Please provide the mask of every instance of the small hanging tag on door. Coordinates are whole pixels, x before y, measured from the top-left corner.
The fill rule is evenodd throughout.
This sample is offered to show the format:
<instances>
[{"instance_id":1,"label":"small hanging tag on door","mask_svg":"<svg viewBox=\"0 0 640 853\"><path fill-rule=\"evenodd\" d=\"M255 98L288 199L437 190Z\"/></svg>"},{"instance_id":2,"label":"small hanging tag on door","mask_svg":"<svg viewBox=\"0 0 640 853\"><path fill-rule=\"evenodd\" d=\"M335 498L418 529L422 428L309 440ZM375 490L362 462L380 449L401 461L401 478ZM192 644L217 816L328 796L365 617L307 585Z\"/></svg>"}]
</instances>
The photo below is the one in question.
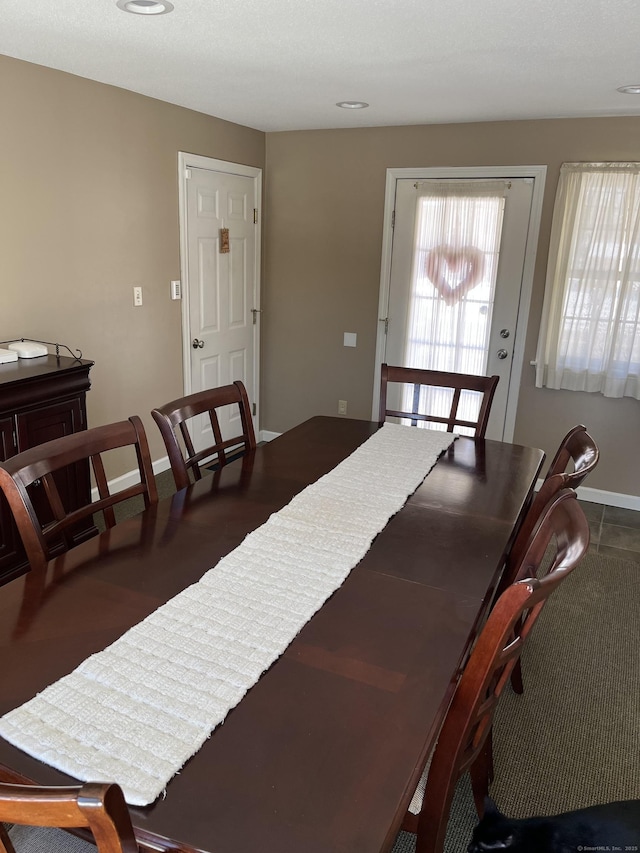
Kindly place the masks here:
<instances>
[{"instance_id":1,"label":"small hanging tag on door","mask_svg":"<svg viewBox=\"0 0 640 853\"><path fill-rule=\"evenodd\" d=\"M229 228L220 228L220 253L229 253L230 249L229 242Z\"/></svg>"}]
</instances>

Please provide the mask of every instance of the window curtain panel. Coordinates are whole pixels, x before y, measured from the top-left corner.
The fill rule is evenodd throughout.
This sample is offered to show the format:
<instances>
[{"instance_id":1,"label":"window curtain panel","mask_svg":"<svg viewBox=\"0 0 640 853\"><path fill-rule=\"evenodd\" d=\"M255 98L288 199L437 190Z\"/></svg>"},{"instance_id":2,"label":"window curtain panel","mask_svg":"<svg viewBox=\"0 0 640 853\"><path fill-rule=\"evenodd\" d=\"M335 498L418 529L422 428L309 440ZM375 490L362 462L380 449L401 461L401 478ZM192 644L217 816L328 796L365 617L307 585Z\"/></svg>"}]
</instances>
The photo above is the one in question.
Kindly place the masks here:
<instances>
[{"instance_id":1,"label":"window curtain panel","mask_svg":"<svg viewBox=\"0 0 640 853\"><path fill-rule=\"evenodd\" d=\"M562 165L554 210L542 321L536 359L536 386L601 393L609 397L630 396L640 400L640 246L638 241L640 224L640 163L567 163Z\"/></svg>"}]
</instances>

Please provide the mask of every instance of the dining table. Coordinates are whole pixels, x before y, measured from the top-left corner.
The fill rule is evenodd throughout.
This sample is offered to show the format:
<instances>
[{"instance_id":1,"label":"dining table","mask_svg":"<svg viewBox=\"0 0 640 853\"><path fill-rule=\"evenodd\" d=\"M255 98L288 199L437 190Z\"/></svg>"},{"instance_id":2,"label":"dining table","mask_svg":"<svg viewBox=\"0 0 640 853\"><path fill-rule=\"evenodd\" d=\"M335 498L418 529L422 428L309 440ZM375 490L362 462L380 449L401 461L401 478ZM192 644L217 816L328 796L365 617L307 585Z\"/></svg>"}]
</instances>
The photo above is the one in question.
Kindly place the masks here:
<instances>
[{"instance_id":1,"label":"dining table","mask_svg":"<svg viewBox=\"0 0 640 853\"><path fill-rule=\"evenodd\" d=\"M434 746L465 660L491 605L506 557L531 498L545 456L541 450L511 443L460 436L441 456L429 474L373 541L368 551L288 646L167 785L164 794L148 806L129 806L138 842L149 850L219 853L374 853L391 849L416 786ZM376 422L318 415L52 560L45 573L30 571L0 586L0 716L21 705L114 641L206 573L304 489L340 464L380 429ZM45 784L76 784L75 780L0 738L0 781Z\"/></svg>"}]
</instances>

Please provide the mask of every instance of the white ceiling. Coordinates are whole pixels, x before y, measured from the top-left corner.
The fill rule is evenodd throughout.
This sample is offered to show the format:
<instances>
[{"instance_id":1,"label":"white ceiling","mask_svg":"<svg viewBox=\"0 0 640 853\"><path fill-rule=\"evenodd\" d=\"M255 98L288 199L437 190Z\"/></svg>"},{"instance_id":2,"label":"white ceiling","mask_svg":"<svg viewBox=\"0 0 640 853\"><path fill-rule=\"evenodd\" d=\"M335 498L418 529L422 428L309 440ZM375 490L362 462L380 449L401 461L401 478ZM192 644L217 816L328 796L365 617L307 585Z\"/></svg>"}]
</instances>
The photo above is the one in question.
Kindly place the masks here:
<instances>
[{"instance_id":1,"label":"white ceiling","mask_svg":"<svg viewBox=\"0 0 640 853\"><path fill-rule=\"evenodd\" d=\"M0 53L97 80L265 131L561 117L640 115L640 97L617 93L618 85L640 84L640 2L636 0L329 0L173 0L175 11L159 16L127 14L116 7L115 0L0 0ZM334 104L342 100L361 100L371 103L367 110L340 110Z\"/></svg>"}]
</instances>

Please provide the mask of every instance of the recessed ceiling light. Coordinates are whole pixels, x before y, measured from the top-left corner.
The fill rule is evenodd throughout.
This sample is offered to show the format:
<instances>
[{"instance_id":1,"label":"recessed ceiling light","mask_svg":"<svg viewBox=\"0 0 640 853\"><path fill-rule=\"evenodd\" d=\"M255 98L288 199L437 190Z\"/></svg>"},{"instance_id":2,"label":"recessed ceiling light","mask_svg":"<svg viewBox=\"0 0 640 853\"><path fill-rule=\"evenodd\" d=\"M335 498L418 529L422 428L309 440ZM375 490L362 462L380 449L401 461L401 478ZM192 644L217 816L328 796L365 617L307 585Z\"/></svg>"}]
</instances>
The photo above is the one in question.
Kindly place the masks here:
<instances>
[{"instance_id":1,"label":"recessed ceiling light","mask_svg":"<svg viewBox=\"0 0 640 853\"><path fill-rule=\"evenodd\" d=\"M168 13L174 10L174 6L167 0L117 0L116 6L124 11L135 14L146 15L159 15Z\"/></svg>"},{"instance_id":2,"label":"recessed ceiling light","mask_svg":"<svg viewBox=\"0 0 640 853\"><path fill-rule=\"evenodd\" d=\"M636 94L636 95L640 94L640 84L636 84L632 85L628 85L622 86L617 88L617 91L626 94Z\"/></svg>"},{"instance_id":3,"label":"recessed ceiling light","mask_svg":"<svg viewBox=\"0 0 640 853\"><path fill-rule=\"evenodd\" d=\"M336 106L346 109L363 109L368 107L370 105L368 103L360 101L343 101L341 102L337 102Z\"/></svg>"}]
</instances>

